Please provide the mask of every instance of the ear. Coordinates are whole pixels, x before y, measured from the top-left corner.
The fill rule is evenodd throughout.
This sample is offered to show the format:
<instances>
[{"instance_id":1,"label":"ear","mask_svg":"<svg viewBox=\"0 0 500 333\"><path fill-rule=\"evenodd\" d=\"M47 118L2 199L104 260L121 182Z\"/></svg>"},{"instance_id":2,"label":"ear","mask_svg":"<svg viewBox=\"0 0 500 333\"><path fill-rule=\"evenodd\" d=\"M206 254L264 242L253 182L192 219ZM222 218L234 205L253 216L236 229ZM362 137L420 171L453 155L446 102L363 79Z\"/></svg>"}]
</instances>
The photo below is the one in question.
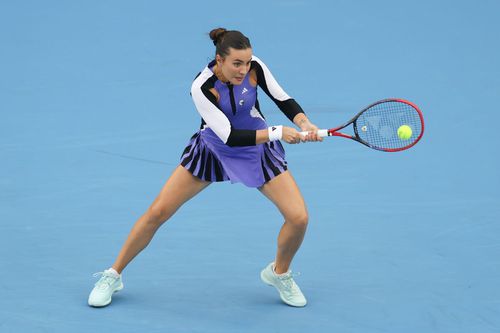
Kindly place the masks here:
<instances>
[{"instance_id":1,"label":"ear","mask_svg":"<svg viewBox=\"0 0 500 333\"><path fill-rule=\"evenodd\" d=\"M216 62L218 63L222 63L224 62L224 58L222 57L218 54L216 56Z\"/></svg>"}]
</instances>

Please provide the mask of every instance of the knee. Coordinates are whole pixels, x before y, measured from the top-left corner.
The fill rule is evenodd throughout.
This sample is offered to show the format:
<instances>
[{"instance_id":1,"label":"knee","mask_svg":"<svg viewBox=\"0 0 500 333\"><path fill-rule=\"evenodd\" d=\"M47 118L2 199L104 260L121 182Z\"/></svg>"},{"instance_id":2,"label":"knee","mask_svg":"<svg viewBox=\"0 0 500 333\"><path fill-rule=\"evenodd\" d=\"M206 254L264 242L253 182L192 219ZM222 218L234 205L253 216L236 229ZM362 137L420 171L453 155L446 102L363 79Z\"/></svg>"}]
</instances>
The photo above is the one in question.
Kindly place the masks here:
<instances>
[{"instance_id":1,"label":"knee","mask_svg":"<svg viewBox=\"0 0 500 333\"><path fill-rule=\"evenodd\" d=\"M307 228L309 218L308 214L306 210L299 210L287 216L286 220L289 224L290 223L296 227L304 229Z\"/></svg>"},{"instance_id":2,"label":"knee","mask_svg":"<svg viewBox=\"0 0 500 333\"><path fill-rule=\"evenodd\" d=\"M159 205L155 205L150 206L146 213L147 219L147 224L152 226L153 227L160 227L170 216L169 212L164 208Z\"/></svg>"}]
</instances>

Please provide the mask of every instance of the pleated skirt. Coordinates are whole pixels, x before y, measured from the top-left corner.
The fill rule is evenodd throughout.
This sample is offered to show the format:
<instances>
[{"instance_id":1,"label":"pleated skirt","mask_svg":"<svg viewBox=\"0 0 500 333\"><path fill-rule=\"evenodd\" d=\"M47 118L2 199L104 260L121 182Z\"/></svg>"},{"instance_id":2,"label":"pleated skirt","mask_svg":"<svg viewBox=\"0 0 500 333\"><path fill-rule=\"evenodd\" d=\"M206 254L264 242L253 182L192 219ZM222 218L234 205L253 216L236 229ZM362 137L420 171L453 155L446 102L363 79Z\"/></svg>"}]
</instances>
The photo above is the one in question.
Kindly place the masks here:
<instances>
[{"instance_id":1,"label":"pleated skirt","mask_svg":"<svg viewBox=\"0 0 500 333\"><path fill-rule=\"evenodd\" d=\"M253 146L237 147L230 147L224 144L215 134L210 128L199 131L192 136L181 156L180 163L186 169L196 177L202 180L212 182L230 181L233 183L242 183L249 187L260 187L267 182L287 170L287 163L285 159L285 151L280 141L270 142Z\"/></svg>"}]
</instances>

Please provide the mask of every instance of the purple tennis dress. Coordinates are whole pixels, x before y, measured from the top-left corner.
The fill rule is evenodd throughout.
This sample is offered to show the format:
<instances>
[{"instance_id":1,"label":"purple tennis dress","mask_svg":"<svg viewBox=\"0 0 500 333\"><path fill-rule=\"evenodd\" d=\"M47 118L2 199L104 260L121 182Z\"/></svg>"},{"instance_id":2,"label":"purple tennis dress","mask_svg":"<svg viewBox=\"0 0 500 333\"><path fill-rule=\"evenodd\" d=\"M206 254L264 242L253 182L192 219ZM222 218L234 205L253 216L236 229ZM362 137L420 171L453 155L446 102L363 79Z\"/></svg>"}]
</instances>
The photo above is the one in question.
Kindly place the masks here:
<instances>
[{"instance_id":1,"label":"purple tennis dress","mask_svg":"<svg viewBox=\"0 0 500 333\"><path fill-rule=\"evenodd\" d=\"M181 157L181 165L201 180L213 182L223 181L240 182L249 187L259 187L288 169L285 158L285 151L280 141L269 142L255 145L255 131L269 128L263 116L259 109L257 97L257 88L250 83L248 73L240 85L233 85L219 81L212 70L216 62L211 62L197 77L193 83L191 94L198 110L202 117L202 125L199 131L192 136ZM296 102L287 95L276 82L267 68L260 60L253 56L251 69L257 70L257 83L277 104L288 117L292 119L298 113L302 111ZM209 89L215 89L219 95L218 102Z\"/></svg>"}]
</instances>

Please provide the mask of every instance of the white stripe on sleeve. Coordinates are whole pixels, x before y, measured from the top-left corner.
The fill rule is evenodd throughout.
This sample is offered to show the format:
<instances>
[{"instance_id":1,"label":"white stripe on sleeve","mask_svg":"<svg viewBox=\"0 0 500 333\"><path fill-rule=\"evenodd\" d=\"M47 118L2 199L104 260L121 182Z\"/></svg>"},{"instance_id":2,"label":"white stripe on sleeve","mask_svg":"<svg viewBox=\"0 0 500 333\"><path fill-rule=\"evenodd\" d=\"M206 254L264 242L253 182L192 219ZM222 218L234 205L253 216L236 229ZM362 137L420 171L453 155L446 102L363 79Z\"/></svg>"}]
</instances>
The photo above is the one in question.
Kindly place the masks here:
<instances>
[{"instance_id":1,"label":"white stripe on sleeve","mask_svg":"<svg viewBox=\"0 0 500 333\"><path fill-rule=\"evenodd\" d=\"M281 87L276 80L264 62L254 55L253 55L251 60L255 60L262 68L267 86L270 93L275 99L279 101L284 101L292 98L281 88Z\"/></svg>"}]
</instances>

